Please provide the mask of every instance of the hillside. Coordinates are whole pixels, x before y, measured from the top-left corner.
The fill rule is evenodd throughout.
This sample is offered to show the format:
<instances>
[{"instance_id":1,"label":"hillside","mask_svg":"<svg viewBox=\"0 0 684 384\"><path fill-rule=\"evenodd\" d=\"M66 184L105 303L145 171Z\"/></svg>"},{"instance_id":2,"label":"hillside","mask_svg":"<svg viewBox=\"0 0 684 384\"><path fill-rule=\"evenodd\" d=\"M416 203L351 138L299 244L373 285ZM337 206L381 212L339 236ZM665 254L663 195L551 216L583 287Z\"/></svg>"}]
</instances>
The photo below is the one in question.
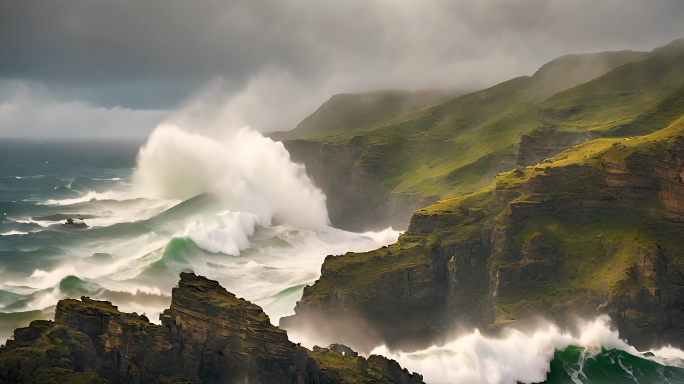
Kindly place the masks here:
<instances>
[{"instance_id":1,"label":"hillside","mask_svg":"<svg viewBox=\"0 0 684 384\"><path fill-rule=\"evenodd\" d=\"M564 56L545 65L531 77L519 77L484 90L468 94L376 124L333 132L329 130L294 132L283 142L294 160L306 164L308 172L327 195L333 224L342 228L356 230L377 229L391 224L396 228L405 228L412 211L428 205L433 201L465 195L488 185L494 174L512 169L517 165L520 151L530 151L527 165L554 155L570 146L599 137L629 137L652 132L677 118L682 110L680 87L684 84L684 43L679 40L649 53L626 51Z\"/></svg>"},{"instance_id":2,"label":"hillside","mask_svg":"<svg viewBox=\"0 0 684 384\"><path fill-rule=\"evenodd\" d=\"M334 319L363 319L387 341L416 334L437 336L446 334L457 326L475 326L485 330L495 330L501 325L541 315L566 325L576 315L592 317L604 313L609 315L623 337L639 348L650 348L657 344L684 347L684 331L681 327L684 291L684 116L665 128L648 135L629 138L602 138L571 148L540 164L498 174L492 184L466 196L442 200L413 213L408 230L395 244L371 252L327 257L319 281L305 288L294 317L281 319L281 326L292 330L323 313Z\"/></svg>"},{"instance_id":3,"label":"hillside","mask_svg":"<svg viewBox=\"0 0 684 384\"><path fill-rule=\"evenodd\" d=\"M419 91L400 91L377 91L358 94L338 94L333 96L293 129L289 131L274 132L267 135L277 140L299 139L305 137L309 139L318 138L324 139L330 136L341 134L349 135L354 131L362 132L373 128L399 116L439 103L457 96L458 92L441 90Z\"/></svg>"}]
</instances>

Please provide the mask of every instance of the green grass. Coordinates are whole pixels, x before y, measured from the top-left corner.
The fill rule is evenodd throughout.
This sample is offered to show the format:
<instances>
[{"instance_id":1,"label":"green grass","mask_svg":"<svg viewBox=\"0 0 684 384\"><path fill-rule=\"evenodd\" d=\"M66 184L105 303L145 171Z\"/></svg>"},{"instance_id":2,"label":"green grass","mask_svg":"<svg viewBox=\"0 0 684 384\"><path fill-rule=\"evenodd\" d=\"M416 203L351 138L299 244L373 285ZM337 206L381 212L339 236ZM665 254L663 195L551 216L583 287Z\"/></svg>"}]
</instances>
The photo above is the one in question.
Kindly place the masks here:
<instances>
[{"instance_id":1,"label":"green grass","mask_svg":"<svg viewBox=\"0 0 684 384\"><path fill-rule=\"evenodd\" d=\"M616 163L627 169L653 169L665 150L680 149L684 130L684 116L666 127L647 135L628 138L601 138L572 148L541 164L498 174L492 184L472 194L439 201L414 213L408 230L395 244L369 252L326 258L321 279L304 293L303 301L315 301L327 296L332 286L354 294L376 285L386 272L433 263L433 250L460 243L471 243L481 238L483 229L516 228L513 244L504 251L486 255L484 260L471 260L471 264L486 263L488 269L521 260L523 244L534 234L541 233L548 244L558 252L558 273L547 281L531 281L506 291L496 298L496 307L501 313L500 321L511 321L530 305L569 304L588 292L595 297L610 297L616 295L632 295L643 289L655 292L656 286L654 267L644 265L654 261L645 254L656 255L661 252L674 265L684 265L682 228L663 219L667 211L658 198L639 195L612 196L604 181L603 166ZM610 209L595 210L578 208L539 212L529 218L514 215L512 206L518 203L534 205L549 202L563 206L564 202L578 203L586 199L610 201ZM463 305L479 305L491 299L481 293L464 290L451 299ZM630 269L640 269L638 281L629 279Z\"/></svg>"},{"instance_id":2,"label":"green grass","mask_svg":"<svg viewBox=\"0 0 684 384\"><path fill-rule=\"evenodd\" d=\"M575 111L568 119L552 123L554 129L562 131L589 132L598 137L622 138L651 133L664 128L684 114L684 49L674 44L649 54L630 52L602 53L602 62L609 62L601 71L585 63L597 63L597 56L564 57L548 64L532 77L519 77L487 89L468 94L413 112L403 113L396 103L376 104L377 111L368 105L356 110L348 102L338 110L330 103L301 123L307 128L292 131L290 138L320 141L336 145L343 145L361 134L371 142L358 164L383 185L393 188L393 193L407 193L425 196L437 195L444 199L465 195L490 184L495 173L514 168L513 156L517 154L520 137L540 127L537 114L540 109L567 110ZM580 73L591 67L594 72Z\"/></svg>"}]
</instances>

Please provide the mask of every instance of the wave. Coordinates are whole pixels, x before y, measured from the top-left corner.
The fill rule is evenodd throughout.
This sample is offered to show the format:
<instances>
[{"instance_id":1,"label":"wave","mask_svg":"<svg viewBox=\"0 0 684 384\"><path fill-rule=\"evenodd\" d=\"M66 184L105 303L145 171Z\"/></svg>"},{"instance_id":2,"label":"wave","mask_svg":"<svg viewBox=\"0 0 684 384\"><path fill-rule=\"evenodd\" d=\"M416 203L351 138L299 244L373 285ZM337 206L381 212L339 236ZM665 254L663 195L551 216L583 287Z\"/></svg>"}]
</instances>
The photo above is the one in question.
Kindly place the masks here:
<instances>
[{"instance_id":1,"label":"wave","mask_svg":"<svg viewBox=\"0 0 684 384\"><path fill-rule=\"evenodd\" d=\"M592 321L582 323L577 336L561 332L554 324L530 334L512 328L504 338L488 338L476 330L471 334L460 337L445 344L410 353L393 351L383 345L372 352L394 358L411 371L422 372L427 383L436 384L444 383L503 384L553 382L583 383L664 382L684 382L684 352L671 348L656 350L643 354L625 342L611 327L608 316L601 316Z\"/></svg>"},{"instance_id":2,"label":"wave","mask_svg":"<svg viewBox=\"0 0 684 384\"><path fill-rule=\"evenodd\" d=\"M273 318L292 314L295 302L301 297L303 287L319 277L321 264L326 255L371 250L396 241L399 233L391 229L360 234L346 232L330 227L324 194L309 179L303 166L293 163L283 146L248 128L212 137L190 132L175 126L165 125L157 128L139 151L136 166L131 177L111 178L105 176L75 175L68 169L68 180L47 176L51 183L33 185L29 203L7 205L11 220L1 224L3 233L38 231L30 236L9 236L5 242L7 265L0 264L0 291L20 293L6 295L3 311L26 311L47 309L63 298L84 295L102 299L116 298L122 310L145 310L151 317L168 306L167 298L180 272L191 270L217 280L234 293L264 305L266 312ZM82 230L70 229L59 224L63 218L83 217L89 228ZM18 196L28 184L23 181L16 189ZM67 195L64 190L67 181L73 189ZM124 178L132 183L122 184Z\"/></svg>"},{"instance_id":3,"label":"wave","mask_svg":"<svg viewBox=\"0 0 684 384\"><path fill-rule=\"evenodd\" d=\"M24 232L15 230L11 230L11 231L3 233L0 233L0 236L4 236L21 235L25 235L29 233L30 232Z\"/></svg>"},{"instance_id":4,"label":"wave","mask_svg":"<svg viewBox=\"0 0 684 384\"><path fill-rule=\"evenodd\" d=\"M14 177L16 179L23 179L38 178L42 178L45 176L43 175L35 175L31 176L11 176L9 177Z\"/></svg>"},{"instance_id":5,"label":"wave","mask_svg":"<svg viewBox=\"0 0 684 384\"><path fill-rule=\"evenodd\" d=\"M47 220L41 220L25 219L13 218L7 217L8 220L18 223L23 224L33 224L38 225L41 227L48 227L55 224L55 222Z\"/></svg>"},{"instance_id":6,"label":"wave","mask_svg":"<svg viewBox=\"0 0 684 384\"><path fill-rule=\"evenodd\" d=\"M208 192L221 199L228 211L235 212L248 212L258 216L262 226L269 226L275 217L279 222L302 228L326 228L329 224L324 194L311 181L306 174L303 166L292 162L282 143L277 143L248 128L244 128L222 139L213 138L185 131L175 126L159 126L151 135L147 143L142 147L138 156L138 163L132 179L141 196L156 197L167 197L184 200Z\"/></svg>"},{"instance_id":7,"label":"wave","mask_svg":"<svg viewBox=\"0 0 684 384\"><path fill-rule=\"evenodd\" d=\"M256 227L260 224L260 217L254 214L245 212L225 212L217 214L219 220L214 224L207 224L197 221L191 224L185 231L185 235L194 241L197 245L206 250L213 253L220 253L237 256L250 246L249 237L253 235Z\"/></svg>"},{"instance_id":8,"label":"wave","mask_svg":"<svg viewBox=\"0 0 684 384\"><path fill-rule=\"evenodd\" d=\"M77 198L56 200L58 199L50 199L38 204L41 205L71 205L79 203L88 202L92 200L112 200L121 201L133 199L136 197L128 191L109 191L100 193L92 191L89 191L82 196Z\"/></svg>"},{"instance_id":9,"label":"wave","mask_svg":"<svg viewBox=\"0 0 684 384\"><path fill-rule=\"evenodd\" d=\"M120 181L125 180L119 177L115 177L113 178L91 178L92 180L107 181Z\"/></svg>"}]
</instances>

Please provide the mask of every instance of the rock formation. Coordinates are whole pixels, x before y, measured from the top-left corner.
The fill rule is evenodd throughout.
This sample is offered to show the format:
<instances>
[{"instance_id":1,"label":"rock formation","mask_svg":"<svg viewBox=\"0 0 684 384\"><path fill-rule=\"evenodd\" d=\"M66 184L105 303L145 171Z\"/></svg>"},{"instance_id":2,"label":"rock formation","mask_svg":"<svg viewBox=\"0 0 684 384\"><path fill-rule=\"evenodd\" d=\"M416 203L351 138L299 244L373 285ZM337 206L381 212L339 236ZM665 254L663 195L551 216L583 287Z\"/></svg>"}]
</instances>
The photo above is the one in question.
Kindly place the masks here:
<instances>
[{"instance_id":1,"label":"rock formation","mask_svg":"<svg viewBox=\"0 0 684 384\"><path fill-rule=\"evenodd\" d=\"M592 138L590 134L585 132L558 131L552 128L531 131L529 134L522 135L517 157L517 166L528 166L540 163L544 160L551 158L573 146L590 141ZM540 122L542 121L541 110L540 111Z\"/></svg>"},{"instance_id":2,"label":"rock formation","mask_svg":"<svg viewBox=\"0 0 684 384\"><path fill-rule=\"evenodd\" d=\"M684 270L684 211L683 206L684 118L652 135L628 139L600 139L575 147L537 166L518 169L498 175L494 184L471 195L438 202L413 214L408 231L395 244L375 251L327 257L324 263L320 280L306 289L295 309L297 315L280 321L287 330L312 314L333 313L340 317L351 316L366 320L387 341L422 332L441 333L458 324L491 329L498 325L540 314L562 323L573 315L589 317L608 313L624 338L637 347L648 348L658 343L684 346L684 328L682 324L684 282L681 277Z\"/></svg>"},{"instance_id":3,"label":"rock formation","mask_svg":"<svg viewBox=\"0 0 684 384\"><path fill-rule=\"evenodd\" d=\"M402 369L395 361L378 356L363 357L335 352L343 346L326 349L317 347L310 351L289 341L286 331L271 325L269 318L259 307L228 292L216 282L190 273L182 273L178 287L173 289L172 305L160 317L162 325L154 325L143 315L123 313L109 302L92 300L88 298L61 300L56 307L55 321L33 321L29 327L17 329L13 339L0 349L0 383L185 383L304 383L309 384L365 382L421 384L422 376Z\"/></svg>"},{"instance_id":4,"label":"rock formation","mask_svg":"<svg viewBox=\"0 0 684 384\"><path fill-rule=\"evenodd\" d=\"M396 229L405 228L413 212L418 209L423 208L438 200L438 196L425 196L417 194L392 193L393 188L382 183L380 174L385 164L381 156L377 156L369 162L364 156L380 153L387 150L382 146L374 145L364 136L355 136L345 144L330 144L305 140L287 140L282 142L295 162L305 164L308 175L327 197L327 206L331 222L335 227L347 230L361 232L371 230L380 230L391 226Z\"/></svg>"}]
</instances>

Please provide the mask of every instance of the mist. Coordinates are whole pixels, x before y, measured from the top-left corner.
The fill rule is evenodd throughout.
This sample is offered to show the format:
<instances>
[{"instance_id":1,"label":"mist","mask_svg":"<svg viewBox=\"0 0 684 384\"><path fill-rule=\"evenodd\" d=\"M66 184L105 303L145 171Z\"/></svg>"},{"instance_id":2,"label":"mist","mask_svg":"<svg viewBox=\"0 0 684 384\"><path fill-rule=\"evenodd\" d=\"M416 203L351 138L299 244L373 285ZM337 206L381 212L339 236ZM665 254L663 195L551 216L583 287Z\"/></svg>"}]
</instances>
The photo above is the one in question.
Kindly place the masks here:
<instances>
[{"instance_id":1,"label":"mist","mask_svg":"<svg viewBox=\"0 0 684 384\"><path fill-rule=\"evenodd\" d=\"M573 346L584 348L580 361L589 360L604 350L615 349L642 358L642 354L633 347L627 344L612 327L608 316L601 316L591 320L579 320L577 335L562 330L550 323L532 332L524 332L512 327L500 338L485 337L477 330L439 345L408 353L393 351L383 346L376 348L372 353L384 355L396 359L409 370L423 373L426 382L440 384L466 382L476 384L505 384L546 382L551 363L557 351ZM681 350L665 347L651 352L649 359L661 363L679 364L684 356ZM566 365L566 371L573 381L580 383L588 379L580 366L578 370ZM627 374L631 367L622 363L618 357L619 364Z\"/></svg>"},{"instance_id":2,"label":"mist","mask_svg":"<svg viewBox=\"0 0 684 384\"><path fill-rule=\"evenodd\" d=\"M637 1L474 1L386 1L317 2L309 1L253 3L248 1L196 4L178 1L96 3L79 0L63 0L47 4L31 1L2 3L0 11L0 48L4 54L0 66L0 94L7 92L7 80L36 84L49 90L60 113L28 111L41 118L28 118L17 126L5 100L0 106L0 135L31 137L53 134L55 126L64 127L59 133L66 137L88 134L103 136L149 133L161 119L142 117L182 109L187 99L217 80L221 82L220 93L233 112L235 123L261 132L291 129L333 94L389 89L452 89L464 91L480 89L517 76L533 74L541 65L563 54L628 49L647 51L684 35L680 20L684 5L675 0L652 3Z\"/></svg>"}]
</instances>

